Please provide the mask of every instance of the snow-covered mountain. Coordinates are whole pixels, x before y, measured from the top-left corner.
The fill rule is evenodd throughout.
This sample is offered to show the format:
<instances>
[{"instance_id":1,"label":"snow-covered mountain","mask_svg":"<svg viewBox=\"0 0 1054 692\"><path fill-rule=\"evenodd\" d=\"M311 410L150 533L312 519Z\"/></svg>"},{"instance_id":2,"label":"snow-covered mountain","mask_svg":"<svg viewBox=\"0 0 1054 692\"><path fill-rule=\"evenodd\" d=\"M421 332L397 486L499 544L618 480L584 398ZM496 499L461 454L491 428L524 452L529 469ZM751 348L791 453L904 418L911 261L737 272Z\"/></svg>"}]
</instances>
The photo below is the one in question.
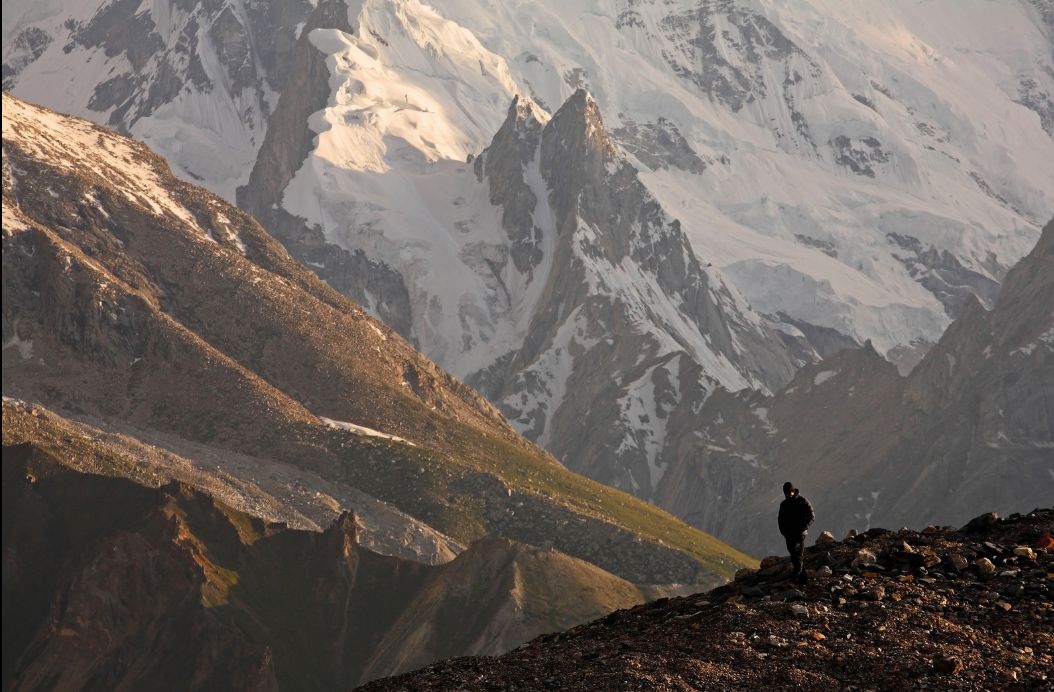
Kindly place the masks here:
<instances>
[{"instance_id":1,"label":"snow-covered mountain","mask_svg":"<svg viewBox=\"0 0 1054 692\"><path fill-rule=\"evenodd\" d=\"M375 174L348 190L317 190L315 201L292 189L289 210L322 225L327 238L355 248L364 244L345 237L364 211L399 192L401 219L417 226L408 239L382 230L397 245L428 235L414 214L422 211L416 198L443 198L451 191L415 180L426 191L408 195L404 176L415 159L430 171L483 149L501 123L512 96L520 92L552 111L582 86L597 100L620 144L640 164L642 179L669 212L680 220L699 253L727 271L756 308L870 339L881 352L939 336L969 289L989 304L1002 273L1036 241L1039 226L1053 207L1054 134L1054 9L1044 0L869 2L731 0L516 2L450 0L431 8L416 0L347 2L345 36L320 30L311 40L333 63L334 106L352 120L336 122L319 112L319 155L344 171ZM25 98L124 126L207 185L231 198L261 144L264 121L287 80L294 43L313 7L304 0L269 3L225 1L192 6L169 0L73 3L7 2L4 12L4 85ZM358 215L323 218L358 198ZM413 334L428 348L431 336Z\"/></svg>"},{"instance_id":2,"label":"snow-covered mountain","mask_svg":"<svg viewBox=\"0 0 1054 692\"><path fill-rule=\"evenodd\" d=\"M1054 10L1043 0L218 0L198 6L171 0L19 1L4 4L4 84L19 96L122 126L169 158L177 172L237 200L319 275L384 319L445 367L480 386L526 432L576 467L647 497L682 438L666 439L671 415L690 420L714 385L775 389L793 366L866 338L882 353L909 367L962 309L973 294L990 306L1004 274L1034 243L1054 207ZM550 112L604 115L592 148L551 136Z\"/></svg>"},{"instance_id":3,"label":"snow-covered mountain","mask_svg":"<svg viewBox=\"0 0 1054 692\"><path fill-rule=\"evenodd\" d=\"M426 351L489 395L528 437L546 445L572 468L648 497L662 474L656 456L667 442L662 422L674 406L700 405L714 386L772 388L786 381L811 349L791 339L791 346L717 275L709 277L676 220L664 211L607 132L597 103L580 89L551 117L527 96L519 96L504 61L485 50L469 33L421 7L365 3L355 28L341 21L310 33L293 71L299 74L320 75L323 59L330 80L304 79L304 88L283 93L249 183L239 190L239 202L337 286L345 273L365 280L366 286L342 285L352 295L410 333ZM434 117L464 108L470 96L479 123ZM459 76L450 91L438 81L426 59ZM497 132L478 156L469 148L479 132ZM346 270L350 250L365 255L374 264ZM500 105L507 110L498 126L484 118ZM404 285L405 293L384 289Z\"/></svg>"},{"instance_id":4,"label":"snow-covered mountain","mask_svg":"<svg viewBox=\"0 0 1054 692\"><path fill-rule=\"evenodd\" d=\"M474 160L474 170L502 211L502 226L511 244L480 248L479 258L490 267L513 315L530 316L515 346L470 379L532 439L537 439L576 470L647 497L664 472L658 452L675 441L667 437L665 424L673 409L699 407L717 383L764 389L786 380L798 364L776 331L753 313L720 278L708 275L692 250L679 222L666 214L607 135L597 104L580 89L543 125L531 102L515 103L493 143Z\"/></svg>"},{"instance_id":5,"label":"snow-covered mountain","mask_svg":"<svg viewBox=\"0 0 1054 692\"><path fill-rule=\"evenodd\" d=\"M734 2L730 0L481 3L477 0L450 0L443 8L508 61L533 96L546 104L558 104L573 88L587 87L604 110L624 148L638 156L644 182L682 225L700 254L722 267L758 310L840 330L885 352L920 340L935 341L971 291L989 305L1004 271L1031 248L1054 207L1054 11L1048 2L1005 1L857 2L814 0Z\"/></svg>"}]
</instances>

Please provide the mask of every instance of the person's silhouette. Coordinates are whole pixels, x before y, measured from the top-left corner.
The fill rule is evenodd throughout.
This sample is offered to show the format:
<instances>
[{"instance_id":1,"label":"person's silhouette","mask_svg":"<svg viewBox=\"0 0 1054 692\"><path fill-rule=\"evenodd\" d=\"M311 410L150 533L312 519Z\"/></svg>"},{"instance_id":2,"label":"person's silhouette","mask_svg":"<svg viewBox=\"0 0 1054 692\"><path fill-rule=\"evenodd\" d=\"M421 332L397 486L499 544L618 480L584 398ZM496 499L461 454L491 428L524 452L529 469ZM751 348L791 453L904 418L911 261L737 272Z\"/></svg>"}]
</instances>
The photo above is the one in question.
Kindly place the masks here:
<instances>
[{"instance_id":1,"label":"person's silhouette","mask_svg":"<svg viewBox=\"0 0 1054 692\"><path fill-rule=\"evenodd\" d=\"M780 506L778 518L779 530L784 537L793 565L793 573L792 578L803 584L807 579L804 568L804 551L806 538L809 527L815 518L815 513L809 501L801 496L797 488L789 481L782 486L785 498Z\"/></svg>"}]
</instances>

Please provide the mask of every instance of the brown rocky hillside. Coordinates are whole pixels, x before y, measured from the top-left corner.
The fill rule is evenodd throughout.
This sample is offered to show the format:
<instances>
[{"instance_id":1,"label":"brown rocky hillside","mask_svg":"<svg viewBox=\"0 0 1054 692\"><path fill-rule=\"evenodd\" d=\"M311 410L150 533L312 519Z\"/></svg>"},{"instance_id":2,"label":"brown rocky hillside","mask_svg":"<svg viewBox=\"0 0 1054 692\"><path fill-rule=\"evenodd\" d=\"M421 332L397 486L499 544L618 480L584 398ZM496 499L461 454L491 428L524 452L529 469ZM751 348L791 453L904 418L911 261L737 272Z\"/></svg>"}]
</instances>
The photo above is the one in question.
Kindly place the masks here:
<instances>
[{"instance_id":1,"label":"brown rocky hillside","mask_svg":"<svg viewBox=\"0 0 1054 692\"><path fill-rule=\"evenodd\" d=\"M415 668L443 657L467 652L498 653L538 634L560 629L644 599L640 589L579 559L497 538L477 542L452 561L439 567L376 554L359 546L354 518L346 513L323 532L299 531L247 515L180 482L151 489L125 479L79 473L32 444L3 448L4 641L3 672L5 689L346 689L361 681Z\"/></svg>"},{"instance_id":2,"label":"brown rocky hillside","mask_svg":"<svg viewBox=\"0 0 1054 692\"><path fill-rule=\"evenodd\" d=\"M405 676L375 682L362 688L371 692L406 690L741 690L745 689L944 690L1050 690L1054 651L1054 508L999 520L994 514L982 515L963 528L929 527L922 531L872 529L866 533L808 548L809 584L800 590L785 579L790 567L784 559L768 558L760 571L745 570L734 583L689 597L658 601L616 613L564 633L543 636L503 656L452 659Z\"/></svg>"}]
</instances>

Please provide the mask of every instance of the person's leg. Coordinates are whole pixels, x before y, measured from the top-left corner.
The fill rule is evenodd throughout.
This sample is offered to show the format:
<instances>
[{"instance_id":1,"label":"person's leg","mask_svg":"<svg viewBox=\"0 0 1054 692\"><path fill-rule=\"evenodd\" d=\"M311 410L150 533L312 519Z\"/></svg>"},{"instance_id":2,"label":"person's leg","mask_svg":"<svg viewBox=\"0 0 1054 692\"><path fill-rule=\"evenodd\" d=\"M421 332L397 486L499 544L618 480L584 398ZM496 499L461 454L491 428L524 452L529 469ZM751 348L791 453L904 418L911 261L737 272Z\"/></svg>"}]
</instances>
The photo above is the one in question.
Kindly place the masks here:
<instances>
[{"instance_id":1,"label":"person's leg","mask_svg":"<svg viewBox=\"0 0 1054 692\"><path fill-rule=\"evenodd\" d=\"M795 576L799 582L804 583L806 579L804 564L804 552L806 536L804 533L796 538L795 543L795 551L793 559L795 570Z\"/></svg>"},{"instance_id":2,"label":"person's leg","mask_svg":"<svg viewBox=\"0 0 1054 692\"><path fill-rule=\"evenodd\" d=\"M788 552L792 562L792 578L797 578L801 566L799 548L798 544L799 540L796 536L786 536L785 539Z\"/></svg>"}]
</instances>

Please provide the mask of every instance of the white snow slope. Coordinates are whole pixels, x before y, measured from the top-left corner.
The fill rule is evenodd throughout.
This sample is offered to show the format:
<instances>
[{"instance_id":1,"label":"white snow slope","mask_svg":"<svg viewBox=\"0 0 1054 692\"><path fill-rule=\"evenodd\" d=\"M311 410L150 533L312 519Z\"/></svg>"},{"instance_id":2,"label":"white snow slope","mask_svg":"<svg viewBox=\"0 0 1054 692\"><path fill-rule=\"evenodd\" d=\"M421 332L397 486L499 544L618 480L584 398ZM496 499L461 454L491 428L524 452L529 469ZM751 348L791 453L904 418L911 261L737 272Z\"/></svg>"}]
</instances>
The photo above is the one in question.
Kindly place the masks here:
<instances>
[{"instance_id":1,"label":"white snow slope","mask_svg":"<svg viewBox=\"0 0 1054 692\"><path fill-rule=\"evenodd\" d=\"M417 0L347 0L354 36L335 30L315 29L308 38L327 58L332 98L312 119L318 142L282 199L285 209L323 227L329 240L387 262L403 274L412 298L414 335L424 352L458 375L469 375L519 345L536 300L525 277L510 277L521 285L498 287L488 261L508 245L500 217L464 159L488 145L515 94L529 95L546 109L556 109L579 85L588 88L645 183L670 215L680 220L698 256L763 314L783 314L871 341L881 353L920 340L933 342L951 320L945 306L924 282L934 277L934 257L984 281L995 281L1037 241L1040 225L1054 213L1054 10L1048 0L448 0L431 7ZM194 48L214 88L186 88L131 129L178 168L230 198L247 175L264 127L246 92L215 87L231 80L215 57L217 41L201 41ZM106 48L67 47L67 19L83 23L113 3L97 0L11 0L3 6L4 79L20 97L105 122L111 114L88 106L95 85L126 68L129 52L108 56ZM153 19L164 52L177 43L187 21L175 0L141 0L135 14ZM265 83L250 94L258 112L274 103ZM35 26L52 38L36 58L29 30ZM254 9L252 0L226 0L239 18ZM519 296L504 309L492 299L500 289ZM670 158L672 140L694 164Z\"/></svg>"},{"instance_id":2,"label":"white snow slope","mask_svg":"<svg viewBox=\"0 0 1054 692\"><path fill-rule=\"evenodd\" d=\"M641 165L642 178L671 214L680 219L701 257L722 267L757 309L839 329L884 351L919 338L935 340L950 321L940 302L913 278L886 233L909 235L934 248L951 252L968 268L993 279L1033 247L1041 226L1054 212L1054 127L1043 130L1040 115L1018 103L1030 82L1049 106L1054 89L1054 9L1049 2L1018 0L761 0L750 2L639 0L634 2L446 0L443 11L473 31L488 48L506 57L514 74L544 104L558 104L579 84L586 86L605 112L608 123L671 121L708 166L701 174ZM839 163L831 141L841 135L859 149L861 139L874 138L883 154L861 175ZM781 55L785 41L797 48L788 56Z\"/></svg>"}]
</instances>

